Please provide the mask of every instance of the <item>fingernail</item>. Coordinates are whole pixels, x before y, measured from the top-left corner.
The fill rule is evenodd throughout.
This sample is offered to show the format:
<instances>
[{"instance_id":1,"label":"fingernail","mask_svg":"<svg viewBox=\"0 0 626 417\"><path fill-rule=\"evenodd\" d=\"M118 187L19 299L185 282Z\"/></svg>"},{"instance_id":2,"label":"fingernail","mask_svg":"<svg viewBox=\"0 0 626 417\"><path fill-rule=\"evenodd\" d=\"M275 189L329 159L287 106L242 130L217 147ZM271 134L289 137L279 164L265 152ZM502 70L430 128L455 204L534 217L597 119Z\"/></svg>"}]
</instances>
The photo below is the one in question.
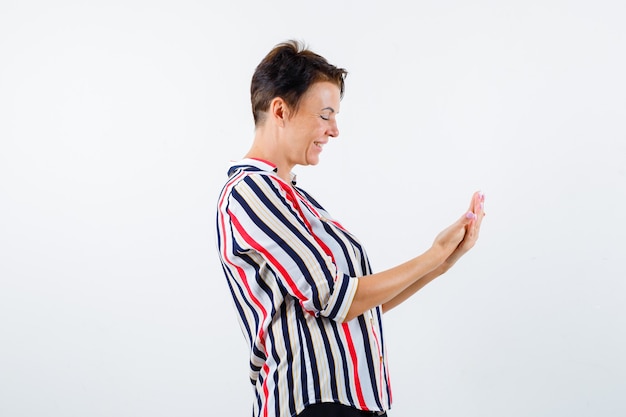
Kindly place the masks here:
<instances>
[{"instance_id":1,"label":"fingernail","mask_svg":"<svg viewBox=\"0 0 626 417\"><path fill-rule=\"evenodd\" d=\"M483 192L481 191L480 190L478 194L480 201L484 201L485 196Z\"/></svg>"},{"instance_id":2,"label":"fingernail","mask_svg":"<svg viewBox=\"0 0 626 417\"><path fill-rule=\"evenodd\" d=\"M469 219L475 219L476 217L476 215L472 212L471 211L466 213L466 218Z\"/></svg>"}]
</instances>

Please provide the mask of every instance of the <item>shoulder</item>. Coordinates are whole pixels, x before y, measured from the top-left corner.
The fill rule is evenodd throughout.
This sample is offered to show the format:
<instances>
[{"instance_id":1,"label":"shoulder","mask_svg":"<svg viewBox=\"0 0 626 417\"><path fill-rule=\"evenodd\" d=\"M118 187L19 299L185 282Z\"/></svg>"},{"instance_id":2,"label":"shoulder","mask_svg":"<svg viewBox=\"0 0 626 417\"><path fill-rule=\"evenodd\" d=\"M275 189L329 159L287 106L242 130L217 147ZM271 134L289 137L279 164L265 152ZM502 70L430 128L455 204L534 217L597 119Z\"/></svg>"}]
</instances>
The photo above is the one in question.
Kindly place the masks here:
<instances>
[{"instance_id":1,"label":"shoulder","mask_svg":"<svg viewBox=\"0 0 626 417\"><path fill-rule=\"evenodd\" d=\"M244 170L232 174L224 186L220 195L219 202L221 206L225 205L238 204L255 205L260 203L264 205L269 205L284 204L284 200L290 200L291 187L276 175L271 172L263 171L248 171Z\"/></svg>"},{"instance_id":2,"label":"shoulder","mask_svg":"<svg viewBox=\"0 0 626 417\"><path fill-rule=\"evenodd\" d=\"M274 192L280 190L287 191L291 188L283 180L272 172L262 171L242 171L230 177L228 183L232 192L248 190L255 193L266 193L272 191Z\"/></svg>"}]
</instances>

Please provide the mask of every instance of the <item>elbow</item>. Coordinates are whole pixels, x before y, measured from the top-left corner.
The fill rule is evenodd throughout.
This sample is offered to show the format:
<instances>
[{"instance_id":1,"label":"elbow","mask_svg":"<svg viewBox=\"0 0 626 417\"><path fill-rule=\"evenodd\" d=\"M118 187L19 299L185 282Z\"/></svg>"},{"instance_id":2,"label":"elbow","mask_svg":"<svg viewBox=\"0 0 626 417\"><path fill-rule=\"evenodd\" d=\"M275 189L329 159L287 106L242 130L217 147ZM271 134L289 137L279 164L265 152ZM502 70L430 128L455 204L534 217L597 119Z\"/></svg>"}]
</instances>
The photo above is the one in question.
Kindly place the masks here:
<instances>
[{"instance_id":1,"label":"elbow","mask_svg":"<svg viewBox=\"0 0 626 417\"><path fill-rule=\"evenodd\" d=\"M349 313L344 319L339 322L342 323L346 323L358 317L358 314L353 314Z\"/></svg>"},{"instance_id":2,"label":"elbow","mask_svg":"<svg viewBox=\"0 0 626 417\"><path fill-rule=\"evenodd\" d=\"M364 310L360 308L359 303L356 299L353 299L351 304L343 320L339 320L343 323L349 322L364 313Z\"/></svg>"},{"instance_id":3,"label":"elbow","mask_svg":"<svg viewBox=\"0 0 626 417\"><path fill-rule=\"evenodd\" d=\"M354 299L344 318L341 322L343 323L348 322L364 314L369 308L358 301L358 300Z\"/></svg>"}]
</instances>

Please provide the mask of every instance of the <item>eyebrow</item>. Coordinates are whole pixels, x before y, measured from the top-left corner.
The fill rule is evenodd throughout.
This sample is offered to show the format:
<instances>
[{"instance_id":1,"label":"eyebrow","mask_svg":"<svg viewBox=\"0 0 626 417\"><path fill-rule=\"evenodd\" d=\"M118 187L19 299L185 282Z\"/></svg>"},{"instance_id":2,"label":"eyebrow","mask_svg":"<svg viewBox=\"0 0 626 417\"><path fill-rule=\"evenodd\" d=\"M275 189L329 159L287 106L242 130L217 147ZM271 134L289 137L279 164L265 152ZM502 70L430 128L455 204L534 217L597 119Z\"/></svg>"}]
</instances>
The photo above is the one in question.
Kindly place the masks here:
<instances>
[{"instance_id":1,"label":"eyebrow","mask_svg":"<svg viewBox=\"0 0 626 417\"><path fill-rule=\"evenodd\" d=\"M327 110L328 110L332 113L335 113L335 109L331 107L326 107L322 109L322 111Z\"/></svg>"}]
</instances>

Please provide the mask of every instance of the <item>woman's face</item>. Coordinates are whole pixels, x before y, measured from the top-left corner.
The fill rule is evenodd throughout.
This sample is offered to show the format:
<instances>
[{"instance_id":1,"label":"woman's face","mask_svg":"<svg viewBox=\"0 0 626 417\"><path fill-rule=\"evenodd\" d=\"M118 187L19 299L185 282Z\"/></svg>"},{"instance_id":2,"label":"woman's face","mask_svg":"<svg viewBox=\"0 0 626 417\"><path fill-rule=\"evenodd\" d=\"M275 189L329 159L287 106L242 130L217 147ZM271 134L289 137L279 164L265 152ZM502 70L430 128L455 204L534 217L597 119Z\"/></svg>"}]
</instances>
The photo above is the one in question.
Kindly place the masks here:
<instances>
[{"instance_id":1,"label":"woman's face","mask_svg":"<svg viewBox=\"0 0 626 417\"><path fill-rule=\"evenodd\" d=\"M337 126L336 117L339 111L340 99L340 88L331 82L319 82L312 85L302 98L297 113L291 115L285 121L285 137L286 155L289 165L316 165L319 161L319 156L330 137L337 137L339 133Z\"/></svg>"}]
</instances>

